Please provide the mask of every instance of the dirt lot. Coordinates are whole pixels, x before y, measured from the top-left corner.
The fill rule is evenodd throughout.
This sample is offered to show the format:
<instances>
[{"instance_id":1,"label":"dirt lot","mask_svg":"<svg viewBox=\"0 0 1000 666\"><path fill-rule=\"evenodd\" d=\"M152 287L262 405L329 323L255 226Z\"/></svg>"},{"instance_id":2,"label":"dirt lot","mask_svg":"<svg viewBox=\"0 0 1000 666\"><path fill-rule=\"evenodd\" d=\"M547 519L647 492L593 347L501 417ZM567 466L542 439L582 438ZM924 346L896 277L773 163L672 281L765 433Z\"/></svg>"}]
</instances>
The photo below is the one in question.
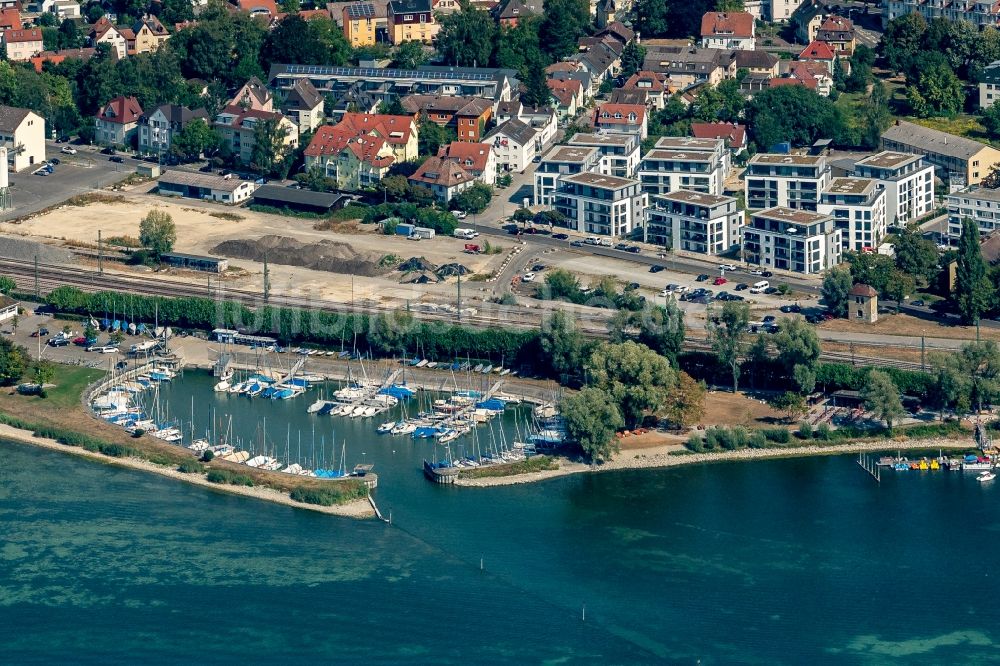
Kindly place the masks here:
<instances>
[{"instance_id":1,"label":"dirt lot","mask_svg":"<svg viewBox=\"0 0 1000 666\"><path fill-rule=\"evenodd\" d=\"M844 319L833 319L820 325L822 330L904 336L948 338L957 339L976 339L976 330L975 326L945 326L933 321L928 321L905 314L881 314L876 324L867 324ZM1000 340L1000 330L991 328L981 327L980 338Z\"/></svg>"},{"instance_id":2,"label":"dirt lot","mask_svg":"<svg viewBox=\"0 0 1000 666\"><path fill-rule=\"evenodd\" d=\"M400 258L424 257L433 264L461 263L473 273L490 273L503 262L504 254L474 256L463 252L464 241L450 238L413 242L401 237L380 235L372 228L353 228L351 234L314 230L314 221L261 213L202 202L169 200L153 195L130 193L128 202L103 202L81 207L63 207L16 224L0 223L0 233L28 235L60 241L70 240L82 243L96 244L97 231L101 230L105 239L117 236L137 236L139 221L153 208L169 213L177 226L176 251L198 254L212 254L212 249L221 243L235 239L256 239L271 235L288 237L310 245L325 241L346 243L366 259L395 255ZM399 275L351 278L321 270L278 265L270 261L272 289L276 292L344 301L365 299L405 301L450 294L454 291L453 280L435 285L401 285ZM261 289L263 284L262 266L251 261L233 260L231 266L246 269L246 274L232 285L242 288ZM219 218L220 213L235 214L239 219ZM467 293L471 296L477 289L470 282Z\"/></svg>"}]
</instances>

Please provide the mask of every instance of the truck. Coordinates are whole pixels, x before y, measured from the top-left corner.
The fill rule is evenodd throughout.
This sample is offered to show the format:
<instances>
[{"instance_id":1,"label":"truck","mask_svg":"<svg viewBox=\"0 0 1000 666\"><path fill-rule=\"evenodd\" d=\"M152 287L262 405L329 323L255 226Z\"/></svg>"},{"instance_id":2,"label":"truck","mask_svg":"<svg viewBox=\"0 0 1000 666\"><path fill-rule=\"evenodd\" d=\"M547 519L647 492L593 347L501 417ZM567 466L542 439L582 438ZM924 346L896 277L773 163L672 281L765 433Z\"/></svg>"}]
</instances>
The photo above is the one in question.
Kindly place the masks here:
<instances>
[{"instance_id":1,"label":"truck","mask_svg":"<svg viewBox=\"0 0 1000 666\"><path fill-rule=\"evenodd\" d=\"M453 232L453 236L456 238L468 240L475 238L476 234L473 229L465 228L456 228Z\"/></svg>"}]
</instances>

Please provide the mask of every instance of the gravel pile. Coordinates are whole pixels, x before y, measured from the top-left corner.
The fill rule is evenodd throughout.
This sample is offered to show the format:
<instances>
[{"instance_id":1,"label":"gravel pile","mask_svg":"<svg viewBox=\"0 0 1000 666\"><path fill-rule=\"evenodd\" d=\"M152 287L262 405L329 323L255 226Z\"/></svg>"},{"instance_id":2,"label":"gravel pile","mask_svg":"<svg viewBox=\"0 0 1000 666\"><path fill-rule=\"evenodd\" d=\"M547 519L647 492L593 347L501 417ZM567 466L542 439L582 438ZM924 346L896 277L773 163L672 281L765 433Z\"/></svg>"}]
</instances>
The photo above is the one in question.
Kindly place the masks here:
<instances>
[{"instance_id":1,"label":"gravel pile","mask_svg":"<svg viewBox=\"0 0 1000 666\"><path fill-rule=\"evenodd\" d=\"M66 264L72 262L72 251L55 247L38 242L16 237L0 235L0 258L20 260L26 262L33 262L37 254L39 264Z\"/></svg>"},{"instance_id":2,"label":"gravel pile","mask_svg":"<svg viewBox=\"0 0 1000 666\"><path fill-rule=\"evenodd\" d=\"M379 267L380 256L373 253L359 253L346 243L325 240L314 243L304 243L292 238L274 235L268 235L256 240L244 239L224 241L211 249L211 253L235 259L241 259L261 263L266 258L269 263L302 267L336 273L373 277L389 272L389 267Z\"/></svg>"}]
</instances>

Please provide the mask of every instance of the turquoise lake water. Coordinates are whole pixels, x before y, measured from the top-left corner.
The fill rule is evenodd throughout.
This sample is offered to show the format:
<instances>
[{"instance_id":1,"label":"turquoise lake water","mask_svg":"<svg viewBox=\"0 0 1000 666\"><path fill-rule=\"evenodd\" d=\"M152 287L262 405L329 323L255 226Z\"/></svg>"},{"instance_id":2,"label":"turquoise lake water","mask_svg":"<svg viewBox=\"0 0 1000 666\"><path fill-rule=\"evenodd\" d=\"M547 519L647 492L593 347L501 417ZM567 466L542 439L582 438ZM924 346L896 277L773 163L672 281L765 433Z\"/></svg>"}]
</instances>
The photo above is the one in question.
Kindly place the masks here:
<instances>
[{"instance_id":1,"label":"turquoise lake water","mask_svg":"<svg viewBox=\"0 0 1000 666\"><path fill-rule=\"evenodd\" d=\"M942 472L889 474L878 487L847 457L770 461L574 476L537 484L488 489L443 488L424 481L419 465L434 444L375 436L373 423L305 415L311 397L282 402L212 397L209 378L191 372L163 392L174 413L187 417L194 394L197 428L207 428L210 411L250 439L267 422L268 439L284 445L290 422L293 445L333 428L338 442L346 438L349 462L374 462L381 481L375 498L394 524L342 519L234 496L13 443L0 443L0 658L5 663L248 663L697 663L992 663L1000 659L1000 586L993 560L1000 541L1000 484L979 485L970 474Z\"/></svg>"}]
</instances>

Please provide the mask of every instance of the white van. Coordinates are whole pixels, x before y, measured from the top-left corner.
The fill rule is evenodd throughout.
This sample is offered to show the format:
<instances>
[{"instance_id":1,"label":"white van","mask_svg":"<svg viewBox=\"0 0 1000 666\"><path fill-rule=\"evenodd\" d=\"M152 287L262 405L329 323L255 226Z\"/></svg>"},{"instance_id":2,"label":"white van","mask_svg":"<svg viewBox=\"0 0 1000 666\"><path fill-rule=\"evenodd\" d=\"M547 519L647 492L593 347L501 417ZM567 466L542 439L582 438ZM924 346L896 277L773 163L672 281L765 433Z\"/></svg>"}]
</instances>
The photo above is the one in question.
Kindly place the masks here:
<instances>
[{"instance_id":1,"label":"white van","mask_svg":"<svg viewBox=\"0 0 1000 666\"><path fill-rule=\"evenodd\" d=\"M470 240L474 238L476 234L473 229L461 228L456 228L453 233L453 237L461 239Z\"/></svg>"},{"instance_id":2,"label":"white van","mask_svg":"<svg viewBox=\"0 0 1000 666\"><path fill-rule=\"evenodd\" d=\"M760 294L766 291L770 286L768 281L764 280L757 282L753 284L749 291L752 294Z\"/></svg>"}]
</instances>

